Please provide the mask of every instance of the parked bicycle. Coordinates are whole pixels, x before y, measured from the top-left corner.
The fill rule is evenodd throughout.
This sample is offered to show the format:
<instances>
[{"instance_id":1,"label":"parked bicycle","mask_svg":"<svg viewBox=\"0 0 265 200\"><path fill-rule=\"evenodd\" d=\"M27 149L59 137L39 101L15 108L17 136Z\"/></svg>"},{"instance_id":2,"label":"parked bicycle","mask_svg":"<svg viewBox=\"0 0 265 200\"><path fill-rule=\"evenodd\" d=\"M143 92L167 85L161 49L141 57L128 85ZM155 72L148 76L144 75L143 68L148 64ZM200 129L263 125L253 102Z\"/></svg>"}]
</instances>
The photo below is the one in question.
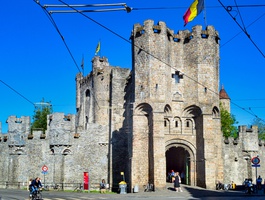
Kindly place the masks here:
<instances>
[{"instance_id":1,"label":"parked bicycle","mask_svg":"<svg viewBox=\"0 0 265 200\"><path fill-rule=\"evenodd\" d=\"M60 190L60 185L59 184L56 184L52 185L53 190L58 190L56 191Z\"/></svg>"},{"instance_id":2,"label":"parked bicycle","mask_svg":"<svg viewBox=\"0 0 265 200\"><path fill-rule=\"evenodd\" d=\"M154 191L154 185L150 183L146 184L148 185L144 185L144 192L150 192Z\"/></svg>"},{"instance_id":3,"label":"parked bicycle","mask_svg":"<svg viewBox=\"0 0 265 200\"><path fill-rule=\"evenodd\" d=\"M83 187L81 183L80 185L75 188L74 191L81 192L83 192Z\"/></svg>"},{"instance_id":4,"label":"parked bicycle","mask_svg":"<svg viewBox=\"0 0 265 200\"><path fill-rule=\"evenodd\" d=\"M43 188L43 190L48 191L49 191L49 185L45 185Z\"/></svg>"}]
</instances>

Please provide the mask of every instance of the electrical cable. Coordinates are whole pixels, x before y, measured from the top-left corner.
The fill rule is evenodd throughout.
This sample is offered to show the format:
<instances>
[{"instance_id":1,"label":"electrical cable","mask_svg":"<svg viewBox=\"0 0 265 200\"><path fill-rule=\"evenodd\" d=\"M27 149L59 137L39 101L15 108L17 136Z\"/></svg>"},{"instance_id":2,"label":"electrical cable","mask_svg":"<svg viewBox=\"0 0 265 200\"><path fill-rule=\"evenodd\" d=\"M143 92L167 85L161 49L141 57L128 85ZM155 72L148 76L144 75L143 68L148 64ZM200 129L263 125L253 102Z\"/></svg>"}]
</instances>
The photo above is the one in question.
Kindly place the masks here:
<instances>
[{"instance_id":1,"label":"electrical cable","mask_svg":"<svg viewBox=\"0 0 265 200\"><path fill-rule=\"evenodd\" d=\"M227 8L225 8L224 4L219 0L217 1L220 3L230 16L240 28L245 34L256 48L261 54L265 59L265 55L257 45L252 39L251 37L245 29L244 31L244 29L231 14L230 11L232 11Z\"/></svg>"},{"instance_id":2,"label":"electrical cable","mask_svg":"<svg viewBox=\"0 0 265 200\"><path fill-rule=\"evenodd\" d=\"M65 40L58 27L59 26L57 26L55 21L51 15L46 9L46 8L42 6L39 2L37 2L34 0L33 1L35 2L40 6L45 13L46 15L49 19L56 30L57 32L60 36L67 50L76 66L79 72L81 73L81 71L71 51Z\"/></svg>"},{"instance_id":3,"label":"electrical cable","mask_svg":"<svg viewBox=\"0 0 265 200\"><path fill-rule=\"evenodd\" d=\"M136 11L143 10L172 10L185 9L188 7L146 7L144 8L133 8L133 10L138 10ZM242 8L251 7L265 7L265 5L263 4L259 4L261 5L239 5L236 7L244 7ZM223 6L221 6L208 6L205 8L219 8ZM237 6L228 6L231 8L235 7Z\"/></svg>"},{"instance_id":4,"label":"electrical cable","mask_svg":"<svg viewBox=\"0 0 265 200\"><path fill-rule=\"evenodd\" d=\"M35 104L23 95L13 88L3 81L1 79L0 82L1 82L5 85L16 93L27 101L35 106Z\"/></svg>"},{"instance_id":5,"label":"electrical cable","mask_svg":"<svg viewBox=\"0 0 265 200\"><path fill-rule=\"evenodd\" d=\"M77 11L77 13L81 14L82 15L93 22L109 31L120 38L132 45L132 43L128 40L122 36L117 33L113 31L107 27L98 22L84 14L85 13L79 12L75 9L76 8L71 7L66 3L61 0L58 0L62 3L69 6L71 8ZM145 53L149 55L166 65L175 70L177 70L177 69L173 67L169 64L164 61L163 61L154 55L138 46L134 44L134 46L140 49L145 52ZM219 93L217 93L213 90L209 88L203 84L194 79L182 72L182 74L199 85L200 85L206 89L217 95L219 95ZM247 112L255 117L256 117L253 113L249 112L242 107L231 101L231 103L238 107Z\"/></svg>"},{"instance_id":6,"label":"electrical cable","mask_svg":"<svg viewBox=\"0 0 265 200\"><path fill-rule=\"evenodd\" d=\"M231 41L236 37L244 31L241 31L239 32L226 42L220 46L220 48L224 46ZM263 13L263 14L251 23L245 28L247 28L254 24L256 22L260 19L265 15L265 13Z\"/></svg>"},{"instance_id":7,"label":"electrical cable","mask_svg":"<svg viewBox=\"0 0 265 200\"><path fill-rule=\"evenodd\" d=\"M243 25L243 30L244 28L245 32L247 32L244 22L243 17L242 19L241 13L238 6L236 2L236 0L234 0L236 7L237 10L239 14L241 21Z\"/></svg>"},{"instance_id":8,"label":"electrical cable","mask_svg":"<svg viewBox=\"0 0 265 200\"><path fill-rule=\"evenodd\" d=\"M118 37L127 42L131 44L132 46L132 43L128 40L122 36L115 32L110 29L102 24L89 17L83 13L70 6L66 3L60 0L58 0L62 3L66 5L74 10L78 13L82 15L93 22L107 30ZM140 49L146 53L147 54L158 60L167 66L168 66L176 71L177 69L173 67L169 64L163 61L157 57L153 55L147 51L136 45L133 45L136 47ZM191 80L192 80L199 85L203 86L206 90L207 89L217 95L220 95L214 91L203 84L194 79L183 73L183 75L184 75ZM231 101L231 103L243 110L247 112L252 115L254 114L252 113L247 111L242 107L236 104ZM245 33L244 30L241 26L242 31ZM221 4L224 7L220 1L218 0ZM255 114L254 116L256 117Z\"/></svg>"}]
</instances>

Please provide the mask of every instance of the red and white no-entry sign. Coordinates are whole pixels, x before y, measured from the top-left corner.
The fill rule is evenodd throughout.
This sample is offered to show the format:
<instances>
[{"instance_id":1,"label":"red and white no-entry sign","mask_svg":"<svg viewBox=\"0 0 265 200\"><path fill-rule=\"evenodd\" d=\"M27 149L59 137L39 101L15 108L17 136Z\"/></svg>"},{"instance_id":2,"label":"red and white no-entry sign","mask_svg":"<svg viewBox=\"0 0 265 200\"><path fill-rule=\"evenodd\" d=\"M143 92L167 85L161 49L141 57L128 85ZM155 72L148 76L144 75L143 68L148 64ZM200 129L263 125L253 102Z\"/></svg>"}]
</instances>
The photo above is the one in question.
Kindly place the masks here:
<instances>
[{"instance_id":1,"label":"red and white no-entry sign","mask_svg":"<svg viewBox=\"0 0 265 200\"><path fill-rule=\"evenodd\" d=\"M42 171L47 172L48 171L48 167L45 165L42 166Z\"/></svg>"},{"instance_id":2,"label":"red and white no-entry sign","mask_svg":"<svg viewBox=\"0 0 265 200\"><path fill-rule=\"evenodd\" d=\"M258 165L260 163L260 159L257 157L253 157L251 160L251 161L254 165Z\"/></svg>"}]
</instances>

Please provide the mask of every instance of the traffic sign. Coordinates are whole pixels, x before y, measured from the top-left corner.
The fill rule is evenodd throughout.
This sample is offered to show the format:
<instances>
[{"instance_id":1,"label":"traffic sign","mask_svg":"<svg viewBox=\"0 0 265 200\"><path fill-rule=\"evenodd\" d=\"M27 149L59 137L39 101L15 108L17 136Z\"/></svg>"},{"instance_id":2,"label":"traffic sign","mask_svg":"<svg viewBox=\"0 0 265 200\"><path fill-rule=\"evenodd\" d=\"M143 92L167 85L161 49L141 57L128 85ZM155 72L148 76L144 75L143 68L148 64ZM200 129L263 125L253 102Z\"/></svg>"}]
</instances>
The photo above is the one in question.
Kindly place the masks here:
<instances>
[{"instance_id":1,"label":"traffic sign","mask_svg":"<svg viewBox=\"0 0 265 200\"><path fill-rule=\"evenodd\" d=\"M42 171L42 174L46 175L48 172L46 171Z\"/></svg>"},{"instance_id":2,"label":"traffic sign","mask_svg":"<svg viewBox=\"0 0 265 200\"><path fill-rule=\"evenodd\" d=\"M260 167L260 165L259 164L256 164L252 165L252 167Z\"/></svg>"},{"instance_id":3,"label":"traffic sign","mask_svg":"<svg viewBox=\"0 0 265 200\"><path fill-rule=\"evenodd\" d=\"M45 172L49 171L48 170L48 167L45 165L42 166L42 171Z\"/></svg>"},{"instance_id":4,"label":"traffic sign","mask_svg":"<svg viewBox=\"0 0 265 200\"><path fill-rule=\"evenodd\" d=\"M254 165L258 165L260 163L260 159L257 157L253 157L251 160L251 161Z\"/></svg>"}]
</instances>

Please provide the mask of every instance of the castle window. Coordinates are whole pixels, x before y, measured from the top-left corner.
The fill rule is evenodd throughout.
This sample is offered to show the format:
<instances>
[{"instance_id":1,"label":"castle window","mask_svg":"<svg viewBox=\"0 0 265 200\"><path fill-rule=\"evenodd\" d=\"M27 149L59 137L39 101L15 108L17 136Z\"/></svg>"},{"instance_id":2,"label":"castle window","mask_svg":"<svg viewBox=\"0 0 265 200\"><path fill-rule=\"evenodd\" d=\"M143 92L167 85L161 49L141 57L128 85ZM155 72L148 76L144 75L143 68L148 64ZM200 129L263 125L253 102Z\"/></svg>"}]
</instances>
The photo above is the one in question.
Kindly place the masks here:
<instances>
[{"instance_id":1,"label":"castle window","mask_svg":"<svg viewBox=\"0 0 265 200\"><path fill-rule=\"evenodd\" d=\"M164 120L164 127L167 127L167 122L168 121Z\"/></svg>"},{"instance_id":2,"label":"castle window","mask_svg":"<svg viewBox=\"0 0 265 200\"><path fill-rule=\"evenodd\" d=\"M180 42L180 39L178 38L173 38L173 41L176 42Z\"/></svg>"},{"instance_id":3,"label":"castle window","mask_svg":"<svg viewBox=\"0 0 265 200\"><path fill-rule=\"evenodd\" d=\"M186 127L190 127L190 124L188 120L186 123Z\"/></svg>"},{"instance_id":4,"label":"castle window","mask_svg":"<svg viewBox=\"0 0 265 200\"><path fill-rule=\"evenodd\" d=\"M85 92L86 97L90 97L90 90L86 90L86 94Z\"/></svg>"},{"instance_id":5,"label":"castle window","mask_svg":"<svg viewBox=\"0 0 265 200\"><path fill-rule=\"evenodd\" d=\"M178 121L175 121L175 127L178 127Z\"/></svg>"},{"instance_id":6,"label":"castle window","mask_svg":"<svg viewBox=\"0 0 265 200\"><path fill-rule=\"evenodd\" d=\"M160 33L161 31L161 27L158 25L154 26L153 29L154 33Z\"/></svg>"},{"instance_id":7,"label":"castle window","mask_svg":"<svg viewBox=\"0 0 265 200\"><path fill-rule=\"evenodd\" d=\"M208 35L206 34L201 34L201 37L205 39L209 38L208 37Z\"/></svg>"},{"instance_id":8,"label":"castle window","mask_svg":"<svg viewBox=\"0 0 265 200\"><path fill-rule=\"evenodd\" d=\"M175 80L175 82L176 84L180 82L180 79L184 78L182 77L184 76L179 74L181 73L179 71L175 71L175 74L172 74L172 78L176 79Z\"/></svg>"}]
</instances>

